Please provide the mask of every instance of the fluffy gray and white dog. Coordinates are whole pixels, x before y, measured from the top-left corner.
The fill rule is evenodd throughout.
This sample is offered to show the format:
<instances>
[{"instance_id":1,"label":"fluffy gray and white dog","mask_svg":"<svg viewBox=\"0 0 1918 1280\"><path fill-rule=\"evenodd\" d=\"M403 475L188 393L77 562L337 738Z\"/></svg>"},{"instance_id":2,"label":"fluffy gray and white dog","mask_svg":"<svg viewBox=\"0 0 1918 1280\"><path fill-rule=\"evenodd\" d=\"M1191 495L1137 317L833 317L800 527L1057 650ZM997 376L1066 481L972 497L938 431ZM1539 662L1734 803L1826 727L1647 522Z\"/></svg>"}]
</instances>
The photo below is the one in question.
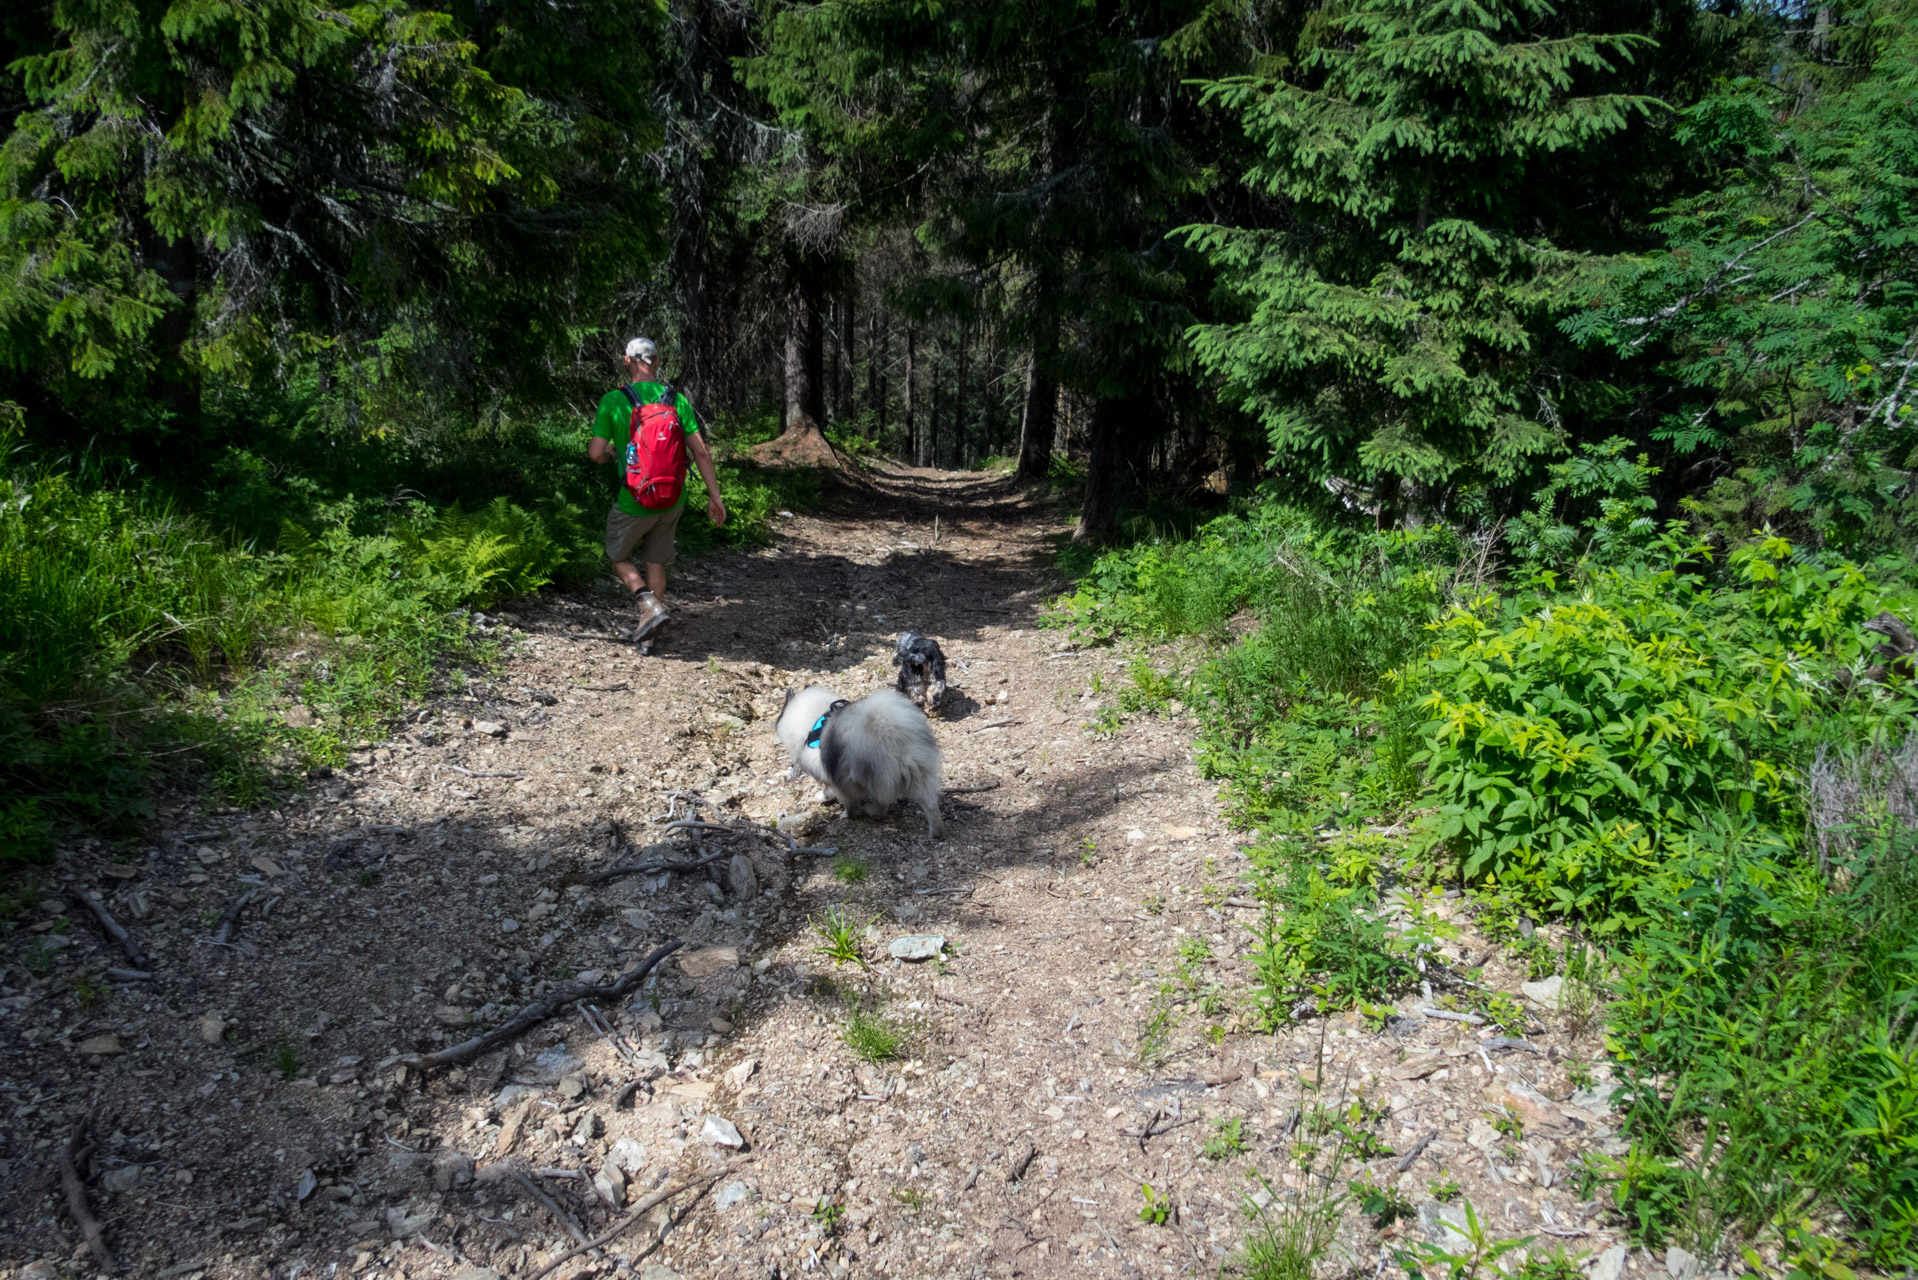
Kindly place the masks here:
<instances>
[{"instance_id":1,"label":"fluffy gray and white dog","mask_svg":"<svg viewBox=\"0 0 1918 1280\"><path fill-rule=\"evenodd\" d=\"M899 692L919 703L928 711L938 710L944 703L947 690L945 657L937 641L921 633L907 631L897 634L894 665L899 668L896 685Z\"/></svg>"},{"instance_id":2,"label":"fluffy gray and white dog","mask_svg":"<svg viewBox=\"0 0 1918 1280\"><path fill-rule=\"evenodd\" d=\"M788 693L774 732L793 762L789 777L806 774L821 782L853 817L864 811L882 817L895 802L909 799L923 809L931 838L942 838L940 754L924 713L894 690L878 690L857 701L844 700L825 688L813 686Z\"/></svg>"}]
</instances>

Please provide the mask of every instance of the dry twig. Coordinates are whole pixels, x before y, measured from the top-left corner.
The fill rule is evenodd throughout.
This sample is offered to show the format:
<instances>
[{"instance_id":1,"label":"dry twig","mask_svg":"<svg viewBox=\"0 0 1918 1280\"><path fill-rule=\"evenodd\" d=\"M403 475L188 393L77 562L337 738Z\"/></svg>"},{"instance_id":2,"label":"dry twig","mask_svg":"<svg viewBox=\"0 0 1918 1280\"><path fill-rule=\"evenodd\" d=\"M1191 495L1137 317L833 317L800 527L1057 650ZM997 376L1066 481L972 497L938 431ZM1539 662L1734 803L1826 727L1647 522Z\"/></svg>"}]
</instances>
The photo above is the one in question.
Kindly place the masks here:
<instances>
[{"instance_id":1,"label":"dry twig","mask_svg":"<svg viewBox=\"0 0 1918 1280\"><path fill-rule=\"evenodd\" d=\"M566 1262L590 1249L596 1249L609 1243L637 1223L654 1208L684 1191L698 1186L702 1191L724 1176L726 1169L701 1178L670 1185L643 1198L614 1226L582 1245L554 1259L541 1269L532 1273L527 1280L539 1280Z\"/></svg>"},{"instance_id":2,"label":"dry twig","mask_svg":"<svg viewBox=\"0 0 1918 1280\"><path fill-rule=\"evenodd\" d=\"M89 893L81 892L79 896L96 917L104 930L121 948L135 967L143 970L148 967L148 959L137 941L128 930L121 926L107 910L102 902Z\"/></svg>"},{"instance_id":3,"label":"dry twig","mask_svg":"<svg viewBox=\"0 0 1918 1280\"><path fill-rule=\"evenodd\" d=\"M422 1070L459 1063L511 1041L553 1016L566 1006L582 1000L617 1001L637 988L666 957L683 945L683 940L674 940L658 947L635 968L611 983L598 985L578 984L568 990L535 1002L492 1031L431 1054L403 1056L396 1061L412 1069Z\"/></svg>"},{"instance_id":4,"label":"dry twig","mask_svg":"<svg viewBox=\"0 0 1918 1280\"><path fill-rule=\"evenodd\" d=\"M117 1265L105 1242L103 1227L90 1209L79 1170L81 1165L91 1153L91 1147L83 1143L93 1118L90 1112L78 1125L61 1151L60 1177L69 1212L82 1232L86 1246L99 1267L106 1272L117 1272Z\"/></svg>"}]
</instances>

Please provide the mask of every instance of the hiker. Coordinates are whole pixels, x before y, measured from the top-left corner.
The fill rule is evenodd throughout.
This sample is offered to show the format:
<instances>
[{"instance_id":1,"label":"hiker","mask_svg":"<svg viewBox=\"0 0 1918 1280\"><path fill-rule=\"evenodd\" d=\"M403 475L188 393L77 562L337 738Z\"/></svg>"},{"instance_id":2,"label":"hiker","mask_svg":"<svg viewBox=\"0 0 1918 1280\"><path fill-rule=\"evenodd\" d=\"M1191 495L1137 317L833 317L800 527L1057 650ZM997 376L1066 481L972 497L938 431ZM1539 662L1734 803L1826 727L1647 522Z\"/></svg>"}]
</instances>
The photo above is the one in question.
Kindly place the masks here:
<instances>
[{"instance_id":1,"label":"hiker","mask_svg":"<svg viewBox=\"0 0 1918 1280\"><path fill-rule=\"evenodd\" d=\"M599 403L587 452L592 463L619 462L614 500L607 517L604 547L613 569L640 607L633 639L641 641L669 619L664 603L666 568L675 558L675 528L685 505L686 458L689 453L707 489L707 514L715 525L724 526L727 517L710 454L688 400L658 380L658 354L654 341L638 336L625 346L625 365L631 382L608 392ZM632 558L637 547L644 559L644 577Z\"/></svg>"}]
</instances>

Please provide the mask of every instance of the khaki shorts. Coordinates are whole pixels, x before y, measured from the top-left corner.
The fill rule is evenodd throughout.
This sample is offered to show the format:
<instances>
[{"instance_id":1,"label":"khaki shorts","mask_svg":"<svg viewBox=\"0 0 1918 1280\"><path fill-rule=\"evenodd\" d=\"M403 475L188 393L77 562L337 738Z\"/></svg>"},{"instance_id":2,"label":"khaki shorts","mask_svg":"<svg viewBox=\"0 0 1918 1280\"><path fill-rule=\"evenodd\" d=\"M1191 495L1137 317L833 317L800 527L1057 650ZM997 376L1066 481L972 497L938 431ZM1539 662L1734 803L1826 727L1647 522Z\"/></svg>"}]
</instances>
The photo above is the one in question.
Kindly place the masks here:
<instances>
[{"instance_id":1,"label":"khaki shorts","mask_svg":"<svg viewBox=\"0 0 1918 1280\"><path fill-rule=\"evenodd\" d=\"M669 565L675 560L675 528L684 508L683 504L670 510L638 516L629 515L616 505L611 507L607 517L604 547L608 558L615 563L632 560L635 547L639 548L643 561L648 564Z\"/></svg>"}]
</instances>

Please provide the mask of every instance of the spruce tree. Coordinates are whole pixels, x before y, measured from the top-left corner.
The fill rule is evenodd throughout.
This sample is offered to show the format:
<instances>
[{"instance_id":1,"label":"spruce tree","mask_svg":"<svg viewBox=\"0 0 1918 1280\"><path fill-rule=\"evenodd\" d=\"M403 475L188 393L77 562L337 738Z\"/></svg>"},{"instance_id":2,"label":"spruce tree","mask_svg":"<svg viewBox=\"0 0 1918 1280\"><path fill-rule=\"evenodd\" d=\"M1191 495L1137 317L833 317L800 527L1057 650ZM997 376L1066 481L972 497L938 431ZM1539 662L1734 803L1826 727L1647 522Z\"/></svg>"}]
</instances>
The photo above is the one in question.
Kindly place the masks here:
<instances>
[{"instance_id":1,"label":"spruce tree","mask_svg":"<svg viewBox=\"0 0 1918 1280\"><path fill-rule=\"evenodd\" d=\"M1199 359L1265 427L1278 462L1305 478L1366 487L1386 523L1422 489L1510 481L1533 459L1559 450L1565 441L1554 325L1599 259L1580 247L1581 229L1553 213L1568 201L1566 187L1606 180L1578 163L1580 155L1656 105L1641 94L1589 91L1648 45L1646 36L1562 29L1546 0L1364 0L1329 24L1324 40L1291 76L1226 78L1207 85L1206 99L1239 115L1258 155L1244 181L1273 208L1266 226L1194 226L1188 235L1217 268L1233 321L1195 326L1189 333Z\"/></svg>"}]
</instances>

